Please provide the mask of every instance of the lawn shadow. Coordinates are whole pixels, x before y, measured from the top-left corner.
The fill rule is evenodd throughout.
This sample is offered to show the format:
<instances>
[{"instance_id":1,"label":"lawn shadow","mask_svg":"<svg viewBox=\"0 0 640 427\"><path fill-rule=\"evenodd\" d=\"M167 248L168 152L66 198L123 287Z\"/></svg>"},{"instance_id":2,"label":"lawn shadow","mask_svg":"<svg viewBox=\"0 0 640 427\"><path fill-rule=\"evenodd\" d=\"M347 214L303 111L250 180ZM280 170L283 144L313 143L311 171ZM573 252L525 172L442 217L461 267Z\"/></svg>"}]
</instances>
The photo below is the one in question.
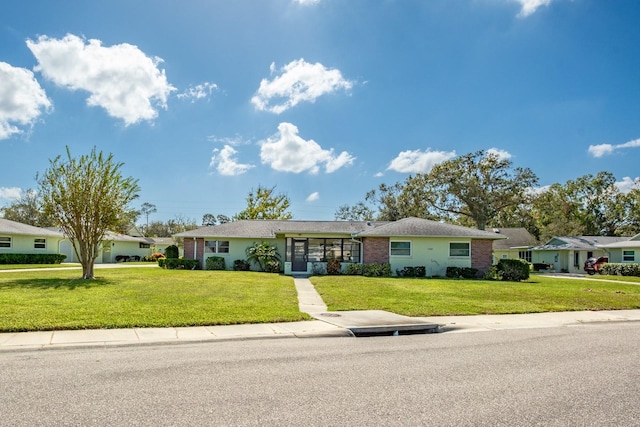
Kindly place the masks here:
<instances>
[{"instance_id":1,"label":"lawn shadow","mask_svg":"<svg viewBox=\"0 0 640 427\"><path fill-rule=\"evenodd\" d=\"M20 279L10 280L0 284L0 290L7 289L25 288L38 289L63 289L74 290L79 288L82 289L87 289L110 285L114 283L112 281L104 279L84 279L77 277L79 278L40 278L36 279L32 278L28 279Z\"/></svg>"}]
</instances>

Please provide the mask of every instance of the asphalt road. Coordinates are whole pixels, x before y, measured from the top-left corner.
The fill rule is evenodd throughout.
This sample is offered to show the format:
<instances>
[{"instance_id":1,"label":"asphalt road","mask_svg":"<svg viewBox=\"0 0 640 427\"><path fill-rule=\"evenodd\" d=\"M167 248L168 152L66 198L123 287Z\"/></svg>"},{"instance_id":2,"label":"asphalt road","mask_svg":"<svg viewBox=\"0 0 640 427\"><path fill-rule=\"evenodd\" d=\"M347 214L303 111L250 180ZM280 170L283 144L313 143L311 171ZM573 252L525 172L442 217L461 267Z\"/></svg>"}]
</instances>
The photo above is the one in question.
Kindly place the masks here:
<instances>
[{"instance_id":1,"label":"asphalt road","mask_svg":"<svg viewBox=\"0 0 640 427\"><path fill-rule=\"evenodd\" d=\"M224 425L229 426L419 426L640 426L640 322L626 322L550 328L372 338L330 338L259 340L168 345L0 352L0 425L5 426L164 426Z\"/></svg>"}]
</instances>

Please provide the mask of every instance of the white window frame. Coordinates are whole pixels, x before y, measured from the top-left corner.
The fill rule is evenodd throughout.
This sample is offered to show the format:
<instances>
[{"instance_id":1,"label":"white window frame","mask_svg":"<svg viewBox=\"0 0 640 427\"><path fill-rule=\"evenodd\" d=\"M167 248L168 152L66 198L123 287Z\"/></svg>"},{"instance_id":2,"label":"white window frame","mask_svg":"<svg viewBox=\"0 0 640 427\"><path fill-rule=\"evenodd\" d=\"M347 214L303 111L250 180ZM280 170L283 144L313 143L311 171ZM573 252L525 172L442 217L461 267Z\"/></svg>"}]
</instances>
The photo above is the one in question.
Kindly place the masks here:
<instances>
[{"instance_id":1,"label":"white window frame","mask_svg":"<svg viewBox=\"0 0 640 427\"><path fill-rule=\"evenodd\" d=\"M532 250L519 250L518 258L527 262L531 263L532 261Z\"/></svg>"},{"instance_id":2,"label":"white window frame","mask_svg":"<svg viewBox=\"0 0 640 427\"><path fill-rule=\"evenodd\" d=\"M454 258L470 258L471 256L471 242L453 241L449 243L449 257ZM467 246L468 250L468 254L466 255L453 255L452 252L452 245L455 244L463 244Z\"/></svg>"},{"instance_id":3,"label":"white window frame","mask_svg":"<svg viewBox=\"0 0 640 427\"><path fill-rule=\"evenodd\" d=\"M46 250L47 246L46 239L44 238L34 238L34 249L37 250ZM38 245L42 245L43 246L38 246Z\"/></svg>"},{"instance_id":4,"label":"white window frame","mask_svg":"<svg viewBox=\"0 0 640 427\"><path fill-rule=\"evenodd\" d=\"M412 242L409 240L394 240L389 242L389 254L390 256L399 257L411 257L412 255ZM408 248L409 252L408 254L400 254L394 253L394 248L397 252L398 250L402 251L406 251L407 248L404 247L398 248L399 247L393 248L393 243L404 243L408 244Z\"/></svg>"},{"instance_id":5,"label":"white window frame","mask_svg":"<svg viewBox=\"0 0 640 427\"><path fill-rule=\"evenodd\" d=\"M8 236L0 236L0 249L11 249L12 247L12 237Z\"/></svg>"},{"instance_id":6,"label":"white window frame","mask_svg":"<svg viewBox=\"0 0 640 427\"><path fill-rule=\"evenodd\" d=\"M623 250L622 255L622 261L625 262L635 262L635 251L633 250Z\"/></svg>"},{"instance_id":7,"label":"white window frame","mask_svg":"<svg viewBox=\"0 0 640 427\"><path fill-rule=\"evenodd\" d=\"M223 241L219 240L205 240L204 245L205 243L205 253L209 248L209 253L229 253L230 243L228 240ZM207 245L207 242L211 242L214 244L212 245ZM226 251L222 251L220 250L226 247ZM226 245L221 244L226 242Z\"/></svg>"}]
</instances>

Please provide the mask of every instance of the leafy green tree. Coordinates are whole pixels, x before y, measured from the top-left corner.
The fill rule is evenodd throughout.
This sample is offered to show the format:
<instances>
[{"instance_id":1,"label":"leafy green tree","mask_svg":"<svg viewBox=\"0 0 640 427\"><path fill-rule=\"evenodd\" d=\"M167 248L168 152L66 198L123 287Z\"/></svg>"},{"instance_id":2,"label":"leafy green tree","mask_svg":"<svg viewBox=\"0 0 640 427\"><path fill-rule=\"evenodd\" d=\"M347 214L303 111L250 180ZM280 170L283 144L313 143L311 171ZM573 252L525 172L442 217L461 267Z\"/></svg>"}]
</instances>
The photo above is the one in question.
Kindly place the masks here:
<instances>
[{"instance_id":1,"label":"leafy green tree","mask_svg":"<svg viewBox=\"0 0 640 427\"><path fill-rule=\"evenodd\" d=\"M203 215L202 222L202 226L212 226L216 225L217 221L216 216L210 213L207 213Z\"/></svg>"},{"instance_id":2,"label":"leafy green tree","mask_svg":"<svg viewBox=\"0 0 640 427\"><path fill-rule=\"evenodd\" d=\"M275 187L269 188L259 186L256 190L251 190L247 198L247 207L242 211L234 215L234 220L288 220L292 218L292 214L286 210L290 207L290 199L284 194L275 194Z\"/></svg>"},{"instance_id":3,"label":"leafy green tree","mask_svg":"<svg viewBox=\"0 0 640 427\"><path fill-rule=\"evenodd\" d=\"M373 220L375 216L375 212L372 208L365 204L366 203L361 201L351 206L345 204L340 206L334 215L334 219L338 221L366 221Z\"/></svg>"},{"instance_id":4,"label":"leafy green tree","mask_svg":"<svg viewBox=\"0 0 640 427\"><path fill-rule=\"evenodd\" d=\"M102 152L97 153L95 147L90 154L73 158L67 146L67 158L57 157L50 161L50 166L39 179L39 193L42 198L42 205L45 215L52 217L72 243L75 252L82 266L82 279L94 279L94 263L97 256L99 246L106 232L117 227L133 210L129 205L138 195L139 190L138 181L130 177L123 177L120 170L123 164L115 162L112 154L105 156Z\"/></svg>"},{"instance_id":5,"label":"leafy green tree","mask_svg":"<svg viewBox=\"0 0 640 427\"><path fill-rule=\"evenodd\" d=\"M266 241L261 243L255 243L251 246L247 248L245 252L249 263L258 265L262 271L271 272L279 272L280 256L275 245L273 245Z\"/></svg>"},{"instance_id":6,"label":"leafy green tree","mask_svg":"<svg viewBox=\"0 0 640 427\"><path fill-rule=\"evenodd\" d=\"M506 209L520 204L525 198L526 193L538 183L537 177L529 168L514 168L511 161L496 154L479 150L438 164L427 174L419 174L413 179L419 182L414 186L421 194L421 199L437 212L460 217L467 217L474 222L478 229L484 230L490 220Z\"/></svg>"},{"instance_id":7,"label":"leafy green tree","mask_svg":"<svg viewBox=\"0 0 640 427\"><path fill-rule=\"evenodd\" d=\"M146 219L145 232L146 235L149 224L149 215L158 211L156 205L146 202L141 205L140 213L145 216Z\"/></svg>"},{"instance_id":8,"label":"leafy green tree","mask_svg":"<svg viewBox=\"0 0 640 427\"><path fill-rule=\"evenodd\" d=\"M228 217L228 216L220 214L216 218L219 224L223 224L226 223L231 222L231 218Z\"/></svg>"},{"instance_id":9,"label":"leafy green tree","mask_svg":"<svg viewBox=\"0 0 640 427\"><path fill-rule=\"evenodd\" d=\"M56 225L53 218L47 216L42 212L41 201L37 192L31 189L29 189L21 194L21 197L13 202L8 206L0 209L4 218L10 220L38 227L52 227Z\"/></svg>"}]
</instances>

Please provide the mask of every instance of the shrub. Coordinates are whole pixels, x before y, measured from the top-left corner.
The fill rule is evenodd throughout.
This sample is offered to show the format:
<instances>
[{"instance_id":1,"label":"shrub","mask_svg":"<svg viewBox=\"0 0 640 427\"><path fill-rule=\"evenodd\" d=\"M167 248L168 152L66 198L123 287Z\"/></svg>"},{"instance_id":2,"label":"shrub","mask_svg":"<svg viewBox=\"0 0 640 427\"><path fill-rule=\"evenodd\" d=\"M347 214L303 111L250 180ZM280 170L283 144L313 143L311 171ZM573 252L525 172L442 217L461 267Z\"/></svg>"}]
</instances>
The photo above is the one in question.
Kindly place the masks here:
<instances>
[{"instance_id":1,"label":"shrub","mask_svg":"<svg viewBox=\"0 0 640 427\"><path fill-rule=\"evenodd\" d=\"M312 275L323 275L327 274L326 268L324 263L314 262L312 264Z\"/></svg>"},{"instance_id":2,"label":"shrub","mask_svg":"<svg viewBox=\"0 0 640 427\"><path fill-rule=\"evenodd\" d=\"M346 266L344 274L347 275L362 275L363 273L363 266L362 264L352 263L348 263Z\"/></svg>"},{"instance_id":3,"label":"shrub","mask_svg":"<svg viewBox=\"0 0 640 427\"><path fill-rule=\"evenodd\" d=\"M161 258L166 258L164 254L157 252L147 256L143 257L143 261L154 262Z\"/></svg>"},{"instance_id":4,"label":"shrub","mask_svg":"<svg viewBox=\"0 0 640 427\"><path fill-rule=\"evenodd\" d=\"M249 271L250 269L250 265L247 261L238 259L240 260L234 260L233 269L235 271Z\"/></svg>"},{"instance_id":5,"label":"shrub","mask_svg":"<svg viewBox=\"0 0 640 427\"><path fill-rule=\"evenodd\" d=\"M505 281L520 281L529 279L530 269L529 262L517 259L501 259L496 266L497 272L497 279Z\"/></svg>"},{"instance_id":6,"label":"shrub","mask_svg":"<svg viewBox=\"0 0 640 427\"><path fill-rule=\"evenodd\" d=\"M640 264L636 263L607 263L601 266L600 273L608 275L633 276L640 277Z\"/></svg>"},{"instance_id":7,"label":"shrub","mask_svg":"<svg viewBox=\"0 0 640 427\"><path fill-rule=\"evenodd\" d=\"M422 266L415 266L417 267L410 266L406 266L401 270L396 270L396 274L400 277L425 277L426 275L426 267Z\"/></svg>"},{"instance_id":8,"label":"shrub","mask_svg":"<svg viewBox=\"0 0 640 427\"><path fill-rule=\"evenodd\" d=\"M341 264L339 260L335 258L331 259L327 262L326 269L328 275L340 275L341 273Z\"/></svg>"},{"instance_id":9,"label":"shrub","mask_svg":"<svg viewBox=\"0 0 640 427\"><path fill-rule=\"evenodd\" d=\"M163 268L168 269L184 269L197 270L201 269L199 260L195 259L171 258L159 258L158 261L158 265Z\"/></svg>"},{"instance_id":10,"label":"shrub","mask_svg":"<svg viewBox=\"0 0 640 427\"><path fill-rule=\"evenodd\" d=\"M21 254L8 253L4 254L0 254L0 264L59 264L66 259L66 255L62 254Z\"/></svg>"},{"instance_id":11,"label":"shrub","mask_svg":"<svg viewBox=\"0 0 640 427\"><path fill-rule=\"evenodd\" d=\"M392 274L391 267L389 263L371 263L367 264L363 264L363 275L367 277L390 277Z\"/></svg>"},{"instance_id":12,"label":"shrub","mask_svg":"<svg viewBox=\"0 0 640 427\"><path fill-rule=\"evenodd\" d=\"M206 270L224 270L226 269L225 260L223 257L217 256L213 256L208 258L207 257L205 264Z\"/></svg>"},{"instance_id":13,"label":"shrub","mask_svg":"<svg viewBox=\"0 0 640 427\"><path fill-rule=\"evenodd\" d=\"M264 271L270 273L280 273L281 271L280 266L280 262L277 260L270 260L265 263L264 267Z\"/></svg>"},{"instance_id":14,"label":"shrub","mask_svg":"<svg viewBox=\"0 0 640 427\"><path fill-rule=\"evenodd\" d=\"M275 245L273 245L266 241L261 243L255 243L245 250L248 262L258 264L261 270L267 272L280 272L280 256Z\"/></svg>"},{"instance_id":15,"label":"shrub","mask_svg":"<svg viewBox=\"0 0 640 427\"><path fill-rule=\"evenodd\" d=\"M174 259L179 258L179 248L175 245L169 245L165 250L166 259L167 258L169 258Z\"/></svg>"}]
</instances>

